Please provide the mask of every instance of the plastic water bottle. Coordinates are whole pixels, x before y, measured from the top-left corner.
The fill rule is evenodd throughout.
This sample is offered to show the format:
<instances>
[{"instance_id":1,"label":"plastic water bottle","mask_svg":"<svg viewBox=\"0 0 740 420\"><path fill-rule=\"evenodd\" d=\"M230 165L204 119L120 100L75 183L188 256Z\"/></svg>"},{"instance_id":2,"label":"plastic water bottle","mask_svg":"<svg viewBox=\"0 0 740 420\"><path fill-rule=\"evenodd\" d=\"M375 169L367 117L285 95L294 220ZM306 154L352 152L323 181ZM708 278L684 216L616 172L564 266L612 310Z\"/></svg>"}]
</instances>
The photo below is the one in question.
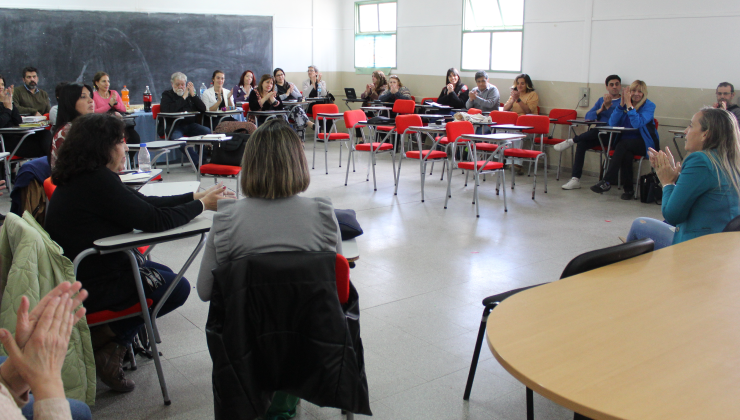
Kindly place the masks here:
<instances>
[{"instance_id":1,"label":"plastic water bottle","mask_svg":"<svg viewBox=\"0 0 740 420\"><path fill-rule=\"evenodd\" d=\"M151 112L152 95L150 91L149 86L146 86L146 89L143 95L144 111L146 112Z\"/></svg>"},{"instance_id":2,"label":"plastic water bottle","mask_svg":"<svg viewBox=\"0 0 740 420\"><path fill-rule=\"evenodd\" d=\"M147 172L151 171L150 155L147 147L146 143L141 143L138 155L139 172Z\"/></svg>"},{"instance_id":3,"label":"plastic water bottle","mask_svg":"<svg viewBox=\"0 0 740 420\"><path fill-rule=\"evenodd\" d=\"M205 83L202 83L200 89L200 96L202 97L204 93L207 89Z\"/></svg>"},{"instance_id":4,"label":"plastic water bottle","mask_svg":"<svg viewBox=\"0 0 740 420\"><path fill-rule=\"evenodd\" d=\"M317 97L321 97L321 90L320 83L317 83Z\"/></svg>"},{"instance_id":5,"label":"plastic water bottle","mask_svg":"<svg viewBox=\"0 0 740 420\"><path fill-rule=\"evenodd\" d=\"M126 86L125 84L121 92L121 96L123 103L126 108L129 108L129 91Z\"/></svg>"}]
</instances>

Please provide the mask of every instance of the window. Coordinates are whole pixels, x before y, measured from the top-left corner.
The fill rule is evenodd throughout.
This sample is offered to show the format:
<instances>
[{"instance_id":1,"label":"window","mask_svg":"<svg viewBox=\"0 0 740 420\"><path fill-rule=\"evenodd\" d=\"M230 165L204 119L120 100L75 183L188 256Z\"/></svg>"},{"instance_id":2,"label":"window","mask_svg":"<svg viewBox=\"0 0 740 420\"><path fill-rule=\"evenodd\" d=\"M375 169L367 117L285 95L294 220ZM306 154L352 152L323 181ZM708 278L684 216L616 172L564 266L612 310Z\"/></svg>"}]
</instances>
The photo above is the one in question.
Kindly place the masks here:
<instances>
[{"instance_id":1,"label":"window","mask_svg":"<svg viewBox=\"0 0 740 420\"><path fill-rule=\"evenodd\" d=\"M397 5L395 1L370 1L356 3L355 42L355 68L396 68L396 29Z\"/></svg>"},{"instance_id":2,"label":"window","mask_svg":"<svg viewBox=\"0 0 740 420\"><path fill-rule=\"evenodd\" d=\"M524 5L524 0L464 0L464 10L462 42L462 59L461 68L469 71L485 70L511 72L521 72L521 66Z\"/></svg>"}]
</instances>

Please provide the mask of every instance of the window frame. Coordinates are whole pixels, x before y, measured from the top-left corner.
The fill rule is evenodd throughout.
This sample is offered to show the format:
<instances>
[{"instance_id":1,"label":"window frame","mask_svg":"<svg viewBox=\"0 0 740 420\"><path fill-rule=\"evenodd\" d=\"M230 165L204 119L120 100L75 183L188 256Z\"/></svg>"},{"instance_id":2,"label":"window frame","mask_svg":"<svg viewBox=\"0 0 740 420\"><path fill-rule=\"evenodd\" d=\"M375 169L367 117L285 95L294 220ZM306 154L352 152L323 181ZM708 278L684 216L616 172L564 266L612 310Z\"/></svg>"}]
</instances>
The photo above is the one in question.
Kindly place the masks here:
<instances>
[{"instance_id":1,"label":"window frame","mask_svg":"<svg viewBox=\"0 0 740 420\"><path fill-rule=\"evenodd\" d=\"M523 0L522 21L522 29L492 29L470 30L466 30L466 11L469 0L462 0L463 16L461 42L461 55L460 70L474 72L482 70L492 73L522 73L523 49L525 36L524 31L527 0ZM489 63L487 69L468 69L463 67L463 56L464 52L463 48L464 44L464 37L466 33L489 33L489 46L493 46L493 33L508 33L511 32L520 32L522 37L519 66L519 70L492 70L492 54L489 50ZM501 1L499 0L490 0L493 1Z\"/></svg>"},{"instance_id":2,"label":"window frame","mask_svg":"<svg viewBox=\"0 0 740 420\"><path fill-rule=\"evenodd\" d=\"M388 68L397 70L398 62L398 0L364 0L355 2L355 26L353 42L353 67L357 70L363 71ZM395 35L395 65L392 67L358 67L356 63L357 61L356 57L357 53L356 45L358 36L381 36L383 35ZM396 29L393 31L382 31L360 32L360 6L372 4L382 4L385 3L396 3ZM380 17L378 14L378 23L380 28Z\"/></svg>"}]
</instances>

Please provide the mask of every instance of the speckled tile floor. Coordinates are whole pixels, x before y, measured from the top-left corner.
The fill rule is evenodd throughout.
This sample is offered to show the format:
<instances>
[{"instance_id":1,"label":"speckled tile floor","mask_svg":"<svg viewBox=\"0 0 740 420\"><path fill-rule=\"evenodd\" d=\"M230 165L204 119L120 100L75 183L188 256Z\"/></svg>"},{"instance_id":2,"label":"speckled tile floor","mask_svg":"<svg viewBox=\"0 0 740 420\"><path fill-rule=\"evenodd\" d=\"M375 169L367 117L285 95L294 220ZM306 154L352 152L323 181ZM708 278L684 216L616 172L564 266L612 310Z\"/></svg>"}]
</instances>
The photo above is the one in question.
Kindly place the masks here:
<instances>
[{"instance_id":1,"label":"speckled tile floor","mask_svg":"<svg viewBox=\"0 0 740 420\"><path fill-rule=\"evenodd\" d=\"M525 388L499 365L484 345L470 401L463 401L462 396L482 310L481 300L489 295L514 288L557 279L568 261L582 252L617 244L617 236L625 236L634 217L643 216L660 218L660 206L622 201L616 191L597 196L588 189L596 179L584 177L581 190L565 191L560 188L567 178L555 182L552 170L547 195L538 181L536 200L531 199L532 178L518 177L515 191L507 190L509 213L503 211L503 196L496 196L490 177L481 187L480 218L476 219L472 183L463 188L464 177L458 172L453 176L452 196L447 210L442 209L447 181L439 182L439 165L426 184L426 202L420 203L418 165L405 161L402 171L398 196L394 196L390 156L380 157L377 164L378 190L365 180L366 156L360 153L355 174L351 171L348 186L344 186L346 149L343 154L342 168L337 167L339 146L333 144L329 153L329 175L324 174L323 153L317 154L317 169L311 171L312 181L306 196L329 196L337 208L354 208L365 233L358 238L361 257L351 275L360 295L362 335L364 343L372 410L378 419L525 419ZM92 407L94 419L213 419L210 357L207 350L204 328L209 307L193 292L184 306L159 320L162 339L163 366L173 405L164 407L153 362L139 358L139 369L128 374L136 383L136 390L128 394L114 393L99 381L96 406ZM173 268L180 267L195 244L195 238L157 246L152 258ZM572 418L572 412L535 395L536 418L543 420ZM297 419L325 419L342 417L337 409L320 408L304 401L300 404ZM166 182L193 180L195 173L177 165L164 178ZM200 255L185 275L194 286L200 261ZM10 205L6 195L0 202L0 211L7 212ZM311 143L306 143L307 156L311 162ZM236 188L232 179L226 183Z\"/></svg>"}]
</instances>

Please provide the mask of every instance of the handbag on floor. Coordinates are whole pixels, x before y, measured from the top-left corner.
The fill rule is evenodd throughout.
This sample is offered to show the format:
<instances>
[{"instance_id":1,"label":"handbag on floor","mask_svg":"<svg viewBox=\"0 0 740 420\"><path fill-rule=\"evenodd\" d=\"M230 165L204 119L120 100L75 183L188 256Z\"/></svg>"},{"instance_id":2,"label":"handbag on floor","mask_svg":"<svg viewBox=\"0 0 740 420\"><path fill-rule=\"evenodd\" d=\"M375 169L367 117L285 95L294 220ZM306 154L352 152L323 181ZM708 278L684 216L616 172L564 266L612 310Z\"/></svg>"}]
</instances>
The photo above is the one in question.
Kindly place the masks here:
<instances>
[{"instance_id":1,"label":"handbag on floor","mask_svg":"<svg viewBox=\"0 0 740 420\"><path fill-rule=\"evenodd\" d=\"M659 205L662 203L662 187L656 173L652 172L651 173L641 176L639 180L640 197L640 201L644 203L655 203Z\"/></svg>"}]
</instances>

